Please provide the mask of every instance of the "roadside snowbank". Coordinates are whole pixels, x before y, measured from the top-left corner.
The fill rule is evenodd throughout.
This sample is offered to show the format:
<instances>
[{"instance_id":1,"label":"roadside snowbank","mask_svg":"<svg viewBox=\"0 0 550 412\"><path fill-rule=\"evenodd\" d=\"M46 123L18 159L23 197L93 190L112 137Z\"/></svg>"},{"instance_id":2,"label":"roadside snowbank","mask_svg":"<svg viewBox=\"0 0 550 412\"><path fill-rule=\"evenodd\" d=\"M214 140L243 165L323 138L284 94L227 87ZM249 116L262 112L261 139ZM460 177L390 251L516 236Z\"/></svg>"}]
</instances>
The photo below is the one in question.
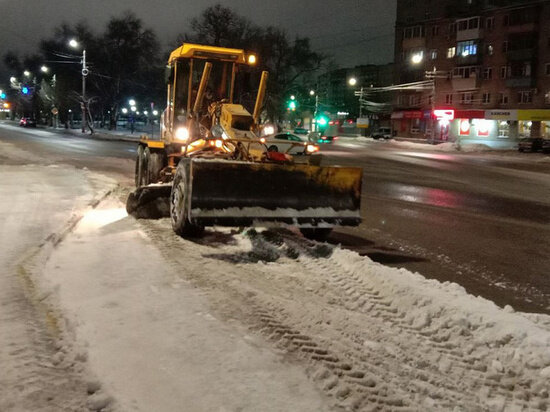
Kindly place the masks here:
<instances>
[{"instance_id":1,"label":"roadside snowbank","mask_svg":"<svg viewBox=\"0 0 550 412\"><path fill-rule=\"evenodd\" d=\"M420 143L403 141L398 141L393 139L388 142L393 146L402 148L413 149L428 150L446 152L465 152L469 153L478 152L492 151L497 150L489 146L484 144L480 144L464 143L458 144L455 142L449 142L437 144L433 145L433 144Z\"/></svg>"}]
</instances>

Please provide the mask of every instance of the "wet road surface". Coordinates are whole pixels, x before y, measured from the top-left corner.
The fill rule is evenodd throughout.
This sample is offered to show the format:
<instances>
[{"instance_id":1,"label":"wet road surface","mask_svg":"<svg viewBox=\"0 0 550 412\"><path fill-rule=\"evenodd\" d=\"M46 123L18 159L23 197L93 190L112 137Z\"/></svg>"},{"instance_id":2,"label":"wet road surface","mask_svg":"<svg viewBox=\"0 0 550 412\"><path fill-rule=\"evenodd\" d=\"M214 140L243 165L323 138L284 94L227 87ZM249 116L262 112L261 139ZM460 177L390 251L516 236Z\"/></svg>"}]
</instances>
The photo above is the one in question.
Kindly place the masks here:
<instances>
[{"instance_id":1,"label":"wet road surface","mask_svg":"<svg viewBox=\"0 0 550 412\"><path fill-rule=\"evenodd\" d=\"M541 154L507 152L475 153L442 153L425 150L404 149L386 142L372 142L359 146L329 145L322 147L326 164L356 165L364 168L362 203L363 224L356 228L337 228L328 240L352 249L381 263L420 272L426 277L459 283L471 293L490 299L501 306L508 304L518 310L550 314L550 158ZM67 163L112 175L128 185L132 182L136 143L131 142L105 141L40 129L26 129L0 124L0 141L11 143L52 161Z\"/></svg>"}]
</instances>

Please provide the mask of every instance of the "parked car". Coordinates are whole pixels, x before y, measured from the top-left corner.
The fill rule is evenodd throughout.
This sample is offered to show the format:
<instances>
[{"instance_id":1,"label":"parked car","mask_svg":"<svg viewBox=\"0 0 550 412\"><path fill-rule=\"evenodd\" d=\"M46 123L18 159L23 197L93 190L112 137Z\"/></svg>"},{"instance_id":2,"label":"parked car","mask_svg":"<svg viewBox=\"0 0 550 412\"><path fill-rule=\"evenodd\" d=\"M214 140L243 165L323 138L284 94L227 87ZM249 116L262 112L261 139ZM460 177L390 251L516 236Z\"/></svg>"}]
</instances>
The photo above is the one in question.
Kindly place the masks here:
<instances>
[{"instance_id":1,"label":"parked car","mask_svg":"<svg viewBox=\"0 0 550 412\"><path fill-rule=\"evenodd\" d=\"M531 152L535 152L542 151L546 153L550 152L550 139L527 137L528 138L523 138L519 141L518 146L518 151L521 152L527 151Z\"/></svg>"},{"instance_id":2,"label":"parked car","mask_svg":"<svg viewBox=\"0 0 550 412\"><path fill-rule=\"evenodd\" d=\"M372 133L372 137L375 139L388 139L392 138L392 132L390 127L381 127L376 130L376 131Z\"/></svg>"},{"instance_id":3,"label":"parked car","mask_svg":"<svg viewBox=\"0 0 550 412\"><path fill-rule=\"evenodd\" d=\"M36 127L36 121L33 119L29 117L24 117L20 119L19 126L24 127Z\"/></svg>"},{"instance_id":4,"label":"parked car","mask_svg":"<svg viewBox=\"0 0 550 412\"><path fill-rule=\"evenodd\" d=\"M292 155L310 155L319 151L319 146L314 142L309 140L307 136L294 134L289 132L284 132L271 135L265 137L265 143L269 151L273 151L285 153Z\"/></svg>"}]
</instances>

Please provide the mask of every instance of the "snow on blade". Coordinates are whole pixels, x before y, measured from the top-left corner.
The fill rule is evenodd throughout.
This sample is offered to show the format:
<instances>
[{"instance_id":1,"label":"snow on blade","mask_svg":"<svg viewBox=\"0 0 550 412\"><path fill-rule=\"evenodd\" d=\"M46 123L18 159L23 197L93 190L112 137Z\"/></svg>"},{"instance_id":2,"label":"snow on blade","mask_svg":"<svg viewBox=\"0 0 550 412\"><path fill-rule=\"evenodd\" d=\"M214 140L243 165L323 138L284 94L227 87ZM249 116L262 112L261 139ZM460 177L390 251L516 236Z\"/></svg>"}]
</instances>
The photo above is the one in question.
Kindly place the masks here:
<instances>
[{"instance_id":1,"label":"snow on blade","mask_svg":"<svg viewBox=\"0 0 550 412\"><path fill-rule=\"evenodd\" d=\"M349 210L336 210L330 207L314 208L309 208L301 210L290 208L277 208L273 210L259 207L233 207L222 209L210 209L192 208L191 215L195 217L245 217L258 218L262 217L287 218L299 217L332 218L345 217L356 218L360 217L359 211Z\"/></svg>"}]
</instances>

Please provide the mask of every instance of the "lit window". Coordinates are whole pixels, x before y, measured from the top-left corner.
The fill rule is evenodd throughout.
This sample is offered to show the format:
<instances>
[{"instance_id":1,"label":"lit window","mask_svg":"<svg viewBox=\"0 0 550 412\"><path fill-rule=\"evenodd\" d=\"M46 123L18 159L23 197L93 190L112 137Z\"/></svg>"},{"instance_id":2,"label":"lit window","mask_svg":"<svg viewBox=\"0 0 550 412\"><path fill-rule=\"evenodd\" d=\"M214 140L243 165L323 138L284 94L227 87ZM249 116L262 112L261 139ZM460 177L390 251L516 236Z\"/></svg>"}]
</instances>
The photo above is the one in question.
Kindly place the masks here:
<instances>
[{"instance_id":1,"label":"lit window","mask_svg":"<svg viewBox=\"0 0 550 412\"><path fill-rule=\"evenodd\" d=\"M494 47L490 44L488 45L487 46L487 55L493 55L494 51Z\"/></svg>"},{"instance_id":2,"label":"lit window","mask_svg":"<svg viewBox=\"0 0 550 412\"><path fill-rule=\"evenodd\" d=\"M430 58L433 60L437 59L437 57L438 53L436 49L434 49L430 51Z\"/></svg>"},{"instance_id":3,"label":"lit window","mask_svg":"<svg viewBox=\"0 0 550 412\"><path fill-rule=\"evenodd\" d=\"M477 45L475 41L471 40L470 41L466 41L460 42L457 44L457 52L459 56L465 57L471 55L476 55L477 53Z\"/></svg>"},{"instance_id":4,"label":"lit window","mask_svg":"<svg viewBox=\"0 0 550 412\"><path fill-rule=\"evenodd\" d=\"M447 58L451 58L455 57L456 53L456 47L449 47L447 51Z\"/></svg>"}]
</instances>

